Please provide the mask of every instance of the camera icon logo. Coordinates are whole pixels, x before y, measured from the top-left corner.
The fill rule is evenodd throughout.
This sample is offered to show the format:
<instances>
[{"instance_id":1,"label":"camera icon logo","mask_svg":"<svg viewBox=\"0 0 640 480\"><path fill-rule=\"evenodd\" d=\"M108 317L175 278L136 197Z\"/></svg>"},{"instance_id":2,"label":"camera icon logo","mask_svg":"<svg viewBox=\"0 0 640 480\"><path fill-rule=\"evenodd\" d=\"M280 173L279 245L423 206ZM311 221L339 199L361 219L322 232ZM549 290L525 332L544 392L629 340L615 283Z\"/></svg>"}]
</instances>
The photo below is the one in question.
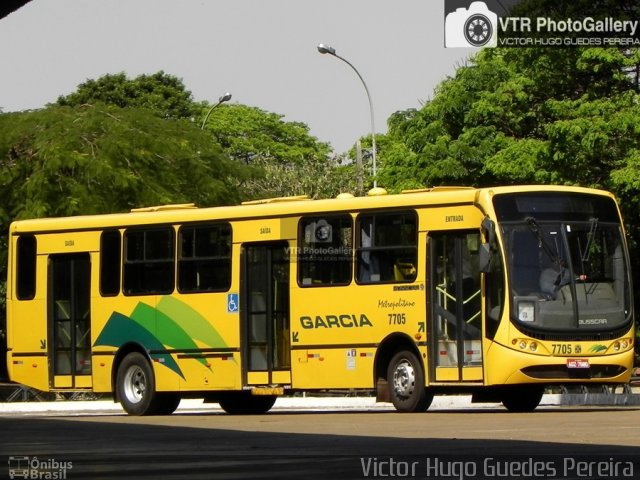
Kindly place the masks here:
<instances>
[{"instance_id":1,"label":"camera icon logo","mask_svg":"<svg viewBox=\"0 0 640 480\"><path fill-rule=\"evenodd\" d=\"M475 1L470 4L469 9L459 8L454 12L450 12L446 17L445 22L445 48L464 48L489 46L494 48L497 44L497 28L498 18L496 14L487 8L486 3L479 1Z\"/></svg>"},{"instance_id":2,"label":"camera icon logo","mask_svg":"<svg viewBox=\"0 0 640 480\"><path fill-rule=\"evenodd\" d=\"M325 220L321 218L319 221L311 223L305 227L305 241L310 244L319 243L328 243L332 242L333 237L332 233L332 225Z\"/></svg>"}]
</instances>

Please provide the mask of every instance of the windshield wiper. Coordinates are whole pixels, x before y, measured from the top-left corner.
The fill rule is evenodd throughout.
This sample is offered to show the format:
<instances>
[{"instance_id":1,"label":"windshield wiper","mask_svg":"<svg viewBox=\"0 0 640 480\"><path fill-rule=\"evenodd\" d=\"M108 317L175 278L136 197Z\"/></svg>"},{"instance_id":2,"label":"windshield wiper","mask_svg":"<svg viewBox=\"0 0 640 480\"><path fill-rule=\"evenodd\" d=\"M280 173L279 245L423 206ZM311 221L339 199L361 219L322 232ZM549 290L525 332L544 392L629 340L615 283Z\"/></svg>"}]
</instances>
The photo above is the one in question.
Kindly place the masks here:
<instances>
[{"instance_id":1,"label":"windshield wiper","mask_svg":"<svg viewBox=\"0 0 640 480\"><path fill-rule=\"evenodd\" d=\"M587 235L587 243L584 253L581 253L581 260L583 264L583 274L584 272L584 262L589 260L590 252L590 248L594 240L595 236L598 226L598 218L590 218L590 227L589 231Z\"/></svg>"},{"instance_id":2,"label":"windshield wiper","mask_svg":"<svg viewBox=\"0 0 640 480\"><path fill-rule=\"evenodd\" d=\"M539 248L542 248L552 262L562 267L561 259L557 251L558 250L554 251L544 238L543 233L539 225L534 217L530 216L525 218L525 220L531 232L535 235L538 240Z\"/></svg>"},{"instance_id":3,"label":"windshield wiper","mask_svg":"<svg viewBox=\"0 0 640 480\"><path fill-rule=\"evenodd\" d=\"M588 290L586 284L587 277L584 263L589 261L591 247L594 241L598 226L598 218L591 218L590 220L590 226L589 231L587 234L587 243L583 252L580 240L578 238L578 245L581 261L581 266L582 274L580 278L583 282L585 294L585 300L588 300L588 295L594 292L597 285L595 282Z\"/></svg>"}]
</instances>

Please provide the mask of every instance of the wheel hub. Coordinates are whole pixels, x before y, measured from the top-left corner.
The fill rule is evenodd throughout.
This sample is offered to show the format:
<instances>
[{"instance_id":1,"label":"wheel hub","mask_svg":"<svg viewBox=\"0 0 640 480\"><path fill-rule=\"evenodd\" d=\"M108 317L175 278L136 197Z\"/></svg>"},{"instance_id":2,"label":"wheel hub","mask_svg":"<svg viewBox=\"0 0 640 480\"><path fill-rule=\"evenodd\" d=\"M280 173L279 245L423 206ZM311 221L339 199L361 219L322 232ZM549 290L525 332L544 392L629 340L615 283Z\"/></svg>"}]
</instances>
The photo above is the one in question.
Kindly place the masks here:
<instances>
[{"instance_id":1,"label":"wheel hub","mask_svg":"<svg viewBox=\"0 0 640 480\"><path fill-rule=\"evenodd\" d=\"M132 403L138 403L143 399L147 386L147 380L143 371L139 366L132 366L126 373L124 381L124 393L128 401Z\"/></svg>"},{"instance_id":2,"label":"wheel hub","mask_svg":"<svg viewBox=\"0 0 640 480\"><path fill-rule=\"evenodd\" d=\"M410 362L404 360L396 366L393 377L393 388L397 395L404 397L410 397L414 390L416 381L414 369Z\"/></svg>"}]
</instances>

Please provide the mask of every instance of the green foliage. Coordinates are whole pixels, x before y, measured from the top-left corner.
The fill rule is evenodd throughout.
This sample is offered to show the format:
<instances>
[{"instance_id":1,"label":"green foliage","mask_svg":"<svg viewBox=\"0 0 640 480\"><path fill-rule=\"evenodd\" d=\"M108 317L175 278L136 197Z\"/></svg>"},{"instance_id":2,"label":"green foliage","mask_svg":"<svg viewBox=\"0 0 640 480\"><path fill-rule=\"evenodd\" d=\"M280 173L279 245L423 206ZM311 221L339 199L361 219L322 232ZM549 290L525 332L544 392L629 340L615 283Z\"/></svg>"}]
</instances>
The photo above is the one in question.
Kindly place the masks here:
<instances>
[{"instance_id":1,"label":"green foliage","mask_svg":"<svg viewBox=\"0 0 640 480\"><path fill-rule=\"evenodd\" d=\"M228 178L241 171L238 166L226 160L219 147L191 122L184 120L163 120L148 110L97 105L77 107L49 107L39 111L0 115L0 194L4 200L0 215L4 225L11 219L125 211L133 207L154 204L193 201L201 205L211 205L232 202L237 199Z\"/></svg>"},{"instance_id":2,"label":"green foliage","mask_svg":"<svg viewBox=\"0 0 640 480\"><path fill-rule=\"evenodd\" d=\"M253 165L259 169L259 174L243 183L241 187L244 191L252 192L254 198L269 198L296 195L306 195L312 198L330 198L344 192L352 193L357 191L355 165L341 166L337 159L319 159L311 158L304 166L298 165L285 165L262 158L256 158Z\"/></svg>"},{"instance_id":3,"label":"green foliage","mask_svg":"<svg viewBox=\"0 0 640 480\"><path fill-rule=\"evenodd\" d=\"M176 77L161 71L151 75L141 75L132 80L127 78L125 73L111 74L106 75L96 80L88 80L80 85L76 91L66 96L60 96L56 103L61 106L78 106L88 104L103 103L124 108L130 107L150 109L163 118L190 118L197 114L199 110L193 101L191 92L187 91L181 80Z\"/></svg>"},{"instance_id":4,"label":"green foliage","mask_svg":"<svg viewBox=\"0 0 640 480\"><path fill-rule=\"evenodd\" d=\"M213 110L205 127L215 138L230 158L249 165L257 158L269 160L285 165L302 164L310 158L327 158L331 150L328 144L320 142L309 134L309 129L305 124L298 122L287 122L283 120L283 115L267 112L258 108L237 104L231 105L221 105ZM202 117L210 106L202 105Z\"/></svg>"},{"instance_id":5,"label":"green foliage","mask_svg":"<svg viewBox=\"0 0 640 480\"><path fill-rule=\"evenodd\" d=\"M413 155L386 155L382 177L389 181L429 184L460 183L476 185L503 183L570 183L611 188L611 174L638 140L629 130L637 113L637 78L629 74L638 64L638 52L599 48L569 49L485 49L473 58L473 63L458 70L455 77L447 79L438 88L434 98L421 109L395 114L390 121L390 138L408 149Z\"/></svg>"},{"instance_id":6,"label":"green foliage","mask_svg":"<svg viewBox=\"0 0 640 480\"><path fill-rule=\"evenodd\" d=\"M204 128L211 134L230 158L238 163L251 166L254 173L252 177L237 185L245 197L252 198L261 198L305 194L313 198L331 196L353 186L348 167L341 167L336 159L332 158L330 146L310 135L308 127L301 122L288 122L283 120L283 115L267 112L255 107L236 104L218 106L212 111ZM204 104L201 108L203 118L211 106Z\"/></svg>"}]
</instances>

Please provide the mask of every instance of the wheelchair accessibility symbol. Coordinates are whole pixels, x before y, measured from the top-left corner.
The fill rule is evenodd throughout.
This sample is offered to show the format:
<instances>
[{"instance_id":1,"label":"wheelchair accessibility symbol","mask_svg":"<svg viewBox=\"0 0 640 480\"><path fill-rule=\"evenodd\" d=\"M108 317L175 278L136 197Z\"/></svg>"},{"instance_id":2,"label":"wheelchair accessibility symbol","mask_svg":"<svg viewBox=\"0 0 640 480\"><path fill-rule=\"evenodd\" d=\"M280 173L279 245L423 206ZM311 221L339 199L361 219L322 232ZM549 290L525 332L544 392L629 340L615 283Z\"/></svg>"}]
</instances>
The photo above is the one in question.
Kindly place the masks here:
<instances>
[{"instance_id":1,"label":"wheelchair accessibility symbol","mask_svg":"<svg viewBox=\"0 0 640 480\"><path fill-rule=\"evenodd\" d=\"M229 293L227 297L227 312L229 313L233 313L238 312L239 306L239 301L238 294L236 293Z\"/></svg>"}]
</instances>

